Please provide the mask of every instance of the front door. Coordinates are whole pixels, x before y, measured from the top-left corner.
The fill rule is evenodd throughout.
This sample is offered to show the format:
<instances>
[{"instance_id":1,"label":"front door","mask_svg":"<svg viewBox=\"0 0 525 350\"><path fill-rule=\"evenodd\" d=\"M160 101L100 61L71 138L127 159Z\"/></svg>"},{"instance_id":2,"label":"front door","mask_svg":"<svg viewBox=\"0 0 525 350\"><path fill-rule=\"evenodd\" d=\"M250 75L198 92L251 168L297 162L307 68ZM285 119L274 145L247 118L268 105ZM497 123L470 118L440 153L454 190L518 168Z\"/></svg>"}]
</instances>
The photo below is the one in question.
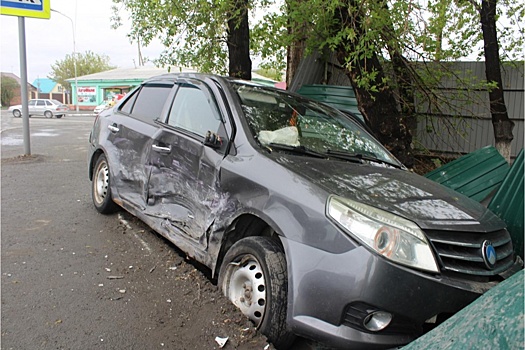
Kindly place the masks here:
<instances>
[{"instance_id":1,"label":"front door","mask_svg":"<svg viewBox=\"0 0 525 350\"><path fill-rule=\"evenodd\" d=\"M34 106L29 106L29 114L32 115L44 115L44 113L46 109L45 101L43 100L36 100Z\"/></svg>"},{"instance_id":2,"label":"front door","mask_svg":"<svg viewBox=\"0 0 525 350\"><path fill-rule=\"evenodd\" d=\"M153 138L149 162L152 168L148 189L148 204L147 213L158 220L158 224L175 240L183 238L203 251L207 246L205 234L214 221L214 217L225 201L219 187L219 175L221 162L224 157L227 137L223 122L213 94L205 83L192 79L180 81L167 119L162 130Z\"/></svg>"}]
</instances>

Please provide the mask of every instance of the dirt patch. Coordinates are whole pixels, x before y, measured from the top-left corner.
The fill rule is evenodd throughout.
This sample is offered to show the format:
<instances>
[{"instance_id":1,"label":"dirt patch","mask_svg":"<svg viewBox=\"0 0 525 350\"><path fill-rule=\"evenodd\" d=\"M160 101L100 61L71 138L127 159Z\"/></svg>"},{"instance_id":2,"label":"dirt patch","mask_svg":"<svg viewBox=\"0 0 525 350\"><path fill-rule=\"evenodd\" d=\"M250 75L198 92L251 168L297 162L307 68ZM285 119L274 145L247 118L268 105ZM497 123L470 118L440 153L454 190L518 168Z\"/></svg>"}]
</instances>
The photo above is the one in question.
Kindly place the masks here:
<instances>
[{"instance_id":1,"label":"dirt patch","mask_svg":"<svg viewBox=\"0 0 525 350\"><path fill-rule=\"evenodd\" d=\"M16 164L25 163L42 162L46 160L46 157L42 155L20 155L15 157L9 158L2 158L1 160L1 164Z\"/></svg>"},{"instance_id":2,"label":"dirt patch","mask_svg":"<svg viewBox=\"0 0 525 350\"><path fill-rule=\"evenodd\" d=\"M108 269L104 288L100 289L99 298L106 302L131 303L134 298L146 298L154 302L155 308L145 317L151 325L152 332L158 332L159 339L164 339L162 345L169 349L217 349L222 348L219 343L227 338L223 349L256 349L265 350L275 349L267 340L265 336L258 332L251 321L240 312L221 292L212 278L208 269L189 258L178 248L148 227L138 219L123 211L118 214L122 222L118 227L120 234L128 236L128 240L142 250L152 246L156 254L148 254L142 257L133 265L126 260L108 258ZM129 251L126 250L117 255L128 255ZM130 284L123 284L122 281L134 281ZM169 328L170 337L165 337Z\"/></svg>"}]
</instances>

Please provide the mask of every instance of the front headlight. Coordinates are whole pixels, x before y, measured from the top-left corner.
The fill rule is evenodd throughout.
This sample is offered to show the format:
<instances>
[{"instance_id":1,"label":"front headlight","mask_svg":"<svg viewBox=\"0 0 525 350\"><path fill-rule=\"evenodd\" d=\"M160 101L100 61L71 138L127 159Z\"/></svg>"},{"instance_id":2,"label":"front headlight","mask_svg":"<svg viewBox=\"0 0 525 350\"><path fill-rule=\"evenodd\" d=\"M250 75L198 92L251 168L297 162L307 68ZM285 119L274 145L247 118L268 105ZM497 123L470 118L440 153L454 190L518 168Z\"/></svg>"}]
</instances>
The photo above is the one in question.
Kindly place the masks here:
<instances>
[{"instance_id":1,"label":"front headlight","mask_svg":"<svg viewBox=\"0 0 525 350\"><path fill-rule=\"evenodd\" d=\"M338 223L354 237L378 253L395 262L412 267L433 272L439 272L435 259L424 233L415 223L390 213L355 201L335 196L331 196L328 200L327 207L327 215Z\"/></svg>"}]
</instances>

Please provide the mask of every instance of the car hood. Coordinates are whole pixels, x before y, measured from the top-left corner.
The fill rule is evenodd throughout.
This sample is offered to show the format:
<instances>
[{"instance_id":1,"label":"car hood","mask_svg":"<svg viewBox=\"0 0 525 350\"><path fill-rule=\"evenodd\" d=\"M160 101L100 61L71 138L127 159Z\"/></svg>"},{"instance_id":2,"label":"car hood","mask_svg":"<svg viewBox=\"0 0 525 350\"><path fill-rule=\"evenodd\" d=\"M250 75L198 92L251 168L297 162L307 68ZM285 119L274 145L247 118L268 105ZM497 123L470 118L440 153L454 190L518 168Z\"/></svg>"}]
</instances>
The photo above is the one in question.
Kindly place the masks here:
<instances>
[{"instance_id":1,"label":"car hood","mask_svg":"<svg viewBox=\"0 0 525 350\"><path fill-rule=\"evenodd\" d=\"M499 218L480 204L452 190L423 177L408 171L366 164L357 164L343 161L319 159L296 156L279 155L275 158L276 162L325 190L329 194L333 194L376 207L403 217L416 223L423 229L487 232L501 229L506 226Z\"/></svg>"}]
</instances>

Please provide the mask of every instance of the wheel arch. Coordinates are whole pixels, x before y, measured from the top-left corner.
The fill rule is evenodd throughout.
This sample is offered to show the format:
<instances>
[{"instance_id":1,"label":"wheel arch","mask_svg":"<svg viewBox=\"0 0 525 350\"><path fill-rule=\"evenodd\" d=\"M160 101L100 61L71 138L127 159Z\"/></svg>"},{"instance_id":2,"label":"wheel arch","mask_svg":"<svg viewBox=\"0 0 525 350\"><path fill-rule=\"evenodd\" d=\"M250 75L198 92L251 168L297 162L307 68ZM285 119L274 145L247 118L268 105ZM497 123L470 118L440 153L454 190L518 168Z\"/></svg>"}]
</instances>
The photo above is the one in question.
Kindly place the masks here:
<instances>
[{"instance_id":1,"label":"wheel arch","mask_svg":"<svg viewBox=\"0 0 525 350\"><path fill-rule=\"evenodd\" d=\"M103 154L105 154L105 153L102 149L98 149L94 151L89 161L88 176L90 181L94 180L93 179L93 171L96 163L99 157Z\"/></svg>"},{"instance_id":2,"label":"wheel arch","mask_svg":"<svg viewBox=\"0 0 525 350\"><path fill-rule=\"evenodd\" d=\"M233 221L224 232L221 243L215 266L212 270L213 276L215 279L219 274L220 268L226 254L233 244L244 238L252 236L262 236L271 238L283 247L283 251L285 251L278 232L265 220L255 214L245 213L233 220Z\"/></svg>"}]
</instances>

